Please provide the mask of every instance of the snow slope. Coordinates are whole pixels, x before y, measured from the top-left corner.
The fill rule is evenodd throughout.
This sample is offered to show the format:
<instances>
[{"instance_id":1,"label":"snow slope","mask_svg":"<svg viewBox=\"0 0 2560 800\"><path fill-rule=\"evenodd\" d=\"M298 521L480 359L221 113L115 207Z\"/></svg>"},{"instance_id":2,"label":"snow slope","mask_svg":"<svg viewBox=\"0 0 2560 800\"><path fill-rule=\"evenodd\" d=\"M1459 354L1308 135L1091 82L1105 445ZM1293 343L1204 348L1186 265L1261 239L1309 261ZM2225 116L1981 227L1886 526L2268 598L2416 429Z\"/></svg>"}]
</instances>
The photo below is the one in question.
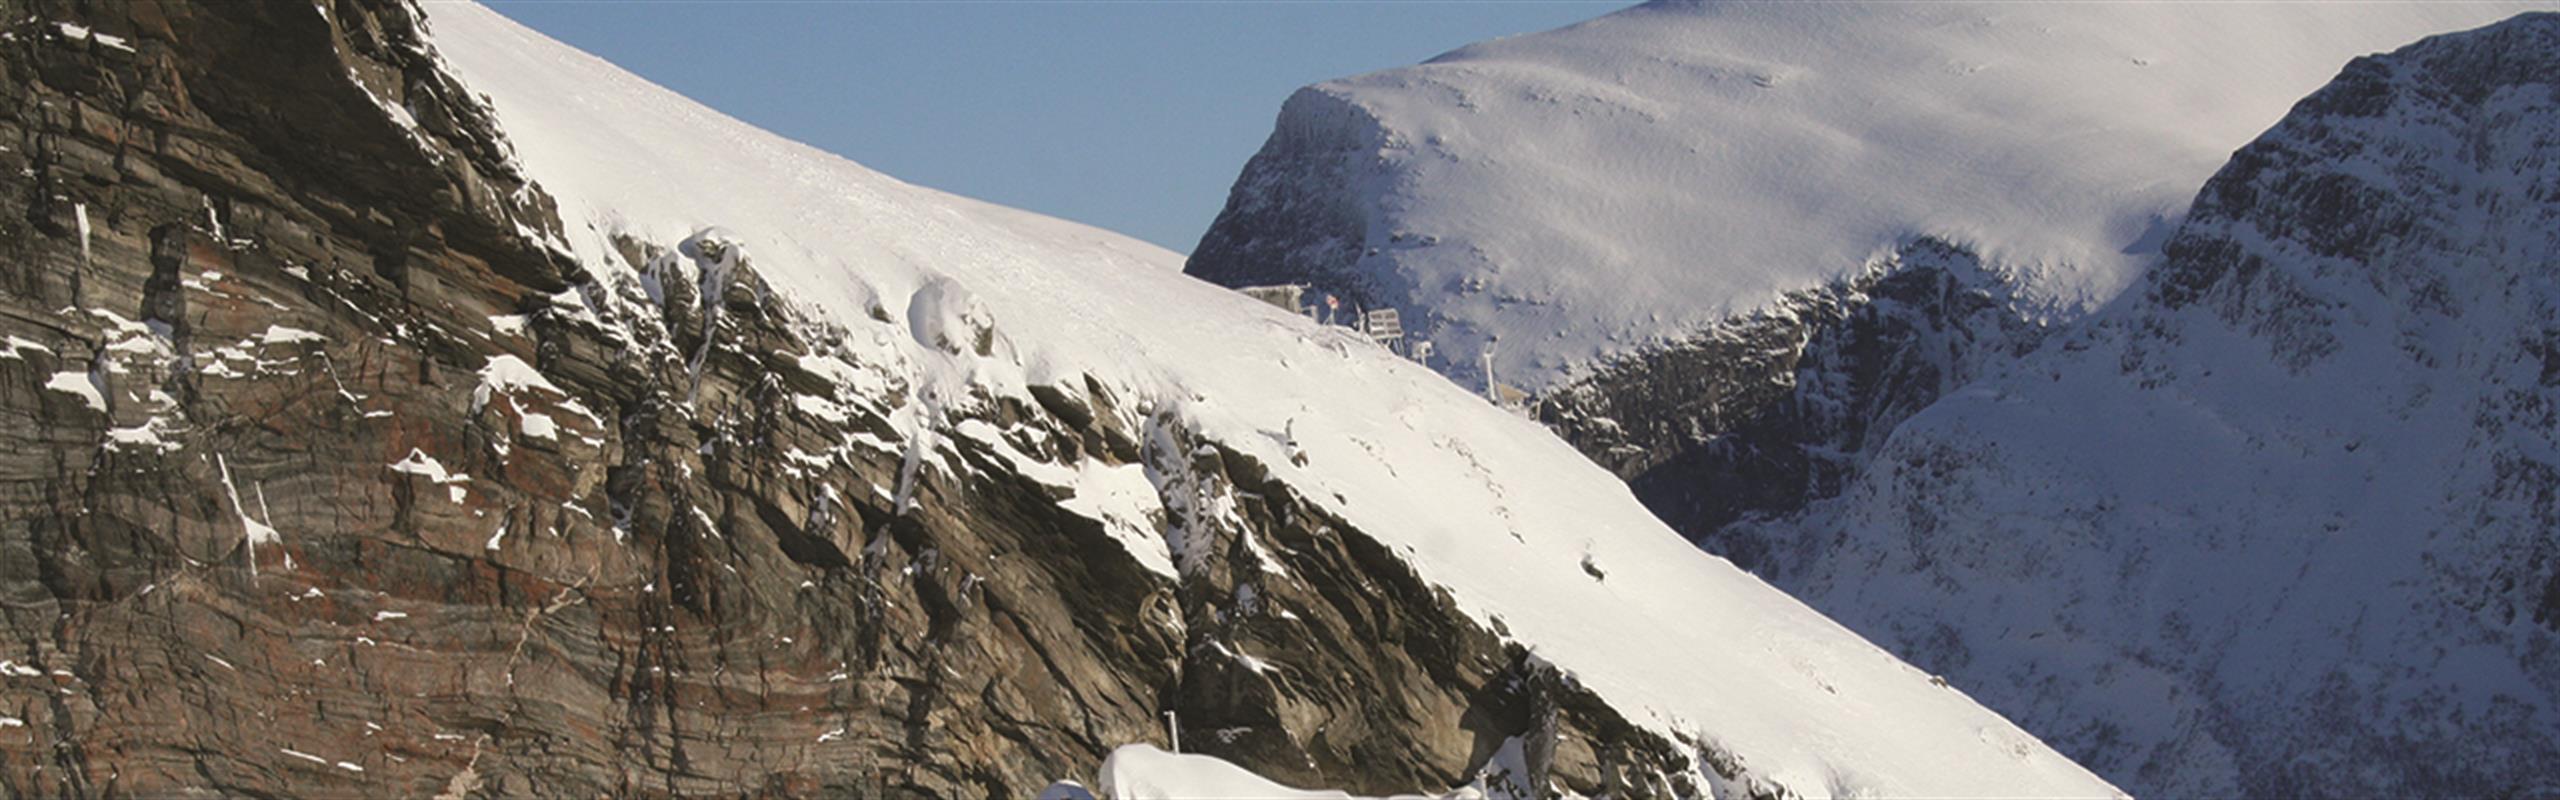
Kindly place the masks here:
<instances>
[{"instance_id":1,"label":"snow slope","mask_svg":"<svg viewBox=\"0 0 2560 800\"><path fill-rule=\"evenodd\" d=\"M1341 792L1300 790L1273 782L1235 765L1204 755L1170 753L1146 744L1133 744L1116 749L1099 768L1094 789L1086 792L1081 785L1065 782L1055 785L1040 800L1185 800L1364 800ZM1473 787L1466 787L1441 795L1395 795L1382 800L1484 800L1485 795Z\"/></svg>"},{"instance_id":2,"label":"snow slope","mask_svg":"<svg viewBox=\"0 0 2560 800\"><path fill-rule=\"evenodd\" d=\"M1424 63L1315 85L1288 100L1271 141L1239 180L1226 213L1196 250L1190 270L1226 284L1264 283L1341 273L1378 303L1402 307L1409 331L1427 316L1453 376L1471 376L1486 337L1500 335L1496 370L1506 382L1537 392L1613 356L1767 306L1780 294L1843 279L1897 246L1924 235L1971 248L2018 283L2030 316L2070 319L2115 295L2141 271L2198 186L2227 156L2354 56L2516 13L2518 4L2360 3L2309 8L2289 3L2000 3L1660 2L1557 30L1470 45Z\"/></svg>"},{"instance_id":3,"label":"snow slope","mask_svg":"<svg viewBox=\"0 0 2560 800\"><path fill-rule=\"evenodd\" d=\"M1311 499L1407 554L1414 567L1482 621L1499 616L1512 634L1644 726L1694 734L1740 756L1751 775L1805 796L2104 796L2113 789L1991 713L1729 564L1700 553L1651 518L1619 483L1533 424L1489 407L1432 374L1336 330L1327 330L1174 271L1179 256L1114 234L914 187L730 119L470 4L430 6L437 46L469 87L489 95L526 171L557 200L571 237L564 244L589 271L628 271L606 237L614 232L670 243L717 224L721 240L743 246L775 291L874 339L876 361L906 364L923 400L902 417L930 424L937 403L966 403L971 396L1023 397L1026 384L1090 377L1262 462ZM921 334L989 319L1003 340L982 356ZM1286 446L1294 438L1308 459L1295 466Z\"/></svg>"},{"instance_id":4,"label":"snow slope","mask_svg":"<svg viewBox=\"0 0 2560 800\"><path fill-rule=\"evenodd\" d=\"M1236 766L1207 756L1168 753L1148 745L1130 745L1115 751L1100 768L1096 784L1100 797L1110 800L1353 800L1344 793L1297 790L1264 779Z\"/></svg>"},{"instance_id":5,"label":"snow slope","mask_svg":"<svg viewBox=\"0 0 2560 800\"><path fill-rule=\"evenodd\" d=\"M1803 597L1963 685L2127 788L2153 796L2473 796L2550 794L2560 778L2560 448L2560 126L2560 15L2539 14L2429 40L2352 66L2216 175L2142 289L2024 362L1943 400L1904 424L1850 492L1798 522L1774 526L1768 574Z\"/></svg>"}]
</instances>

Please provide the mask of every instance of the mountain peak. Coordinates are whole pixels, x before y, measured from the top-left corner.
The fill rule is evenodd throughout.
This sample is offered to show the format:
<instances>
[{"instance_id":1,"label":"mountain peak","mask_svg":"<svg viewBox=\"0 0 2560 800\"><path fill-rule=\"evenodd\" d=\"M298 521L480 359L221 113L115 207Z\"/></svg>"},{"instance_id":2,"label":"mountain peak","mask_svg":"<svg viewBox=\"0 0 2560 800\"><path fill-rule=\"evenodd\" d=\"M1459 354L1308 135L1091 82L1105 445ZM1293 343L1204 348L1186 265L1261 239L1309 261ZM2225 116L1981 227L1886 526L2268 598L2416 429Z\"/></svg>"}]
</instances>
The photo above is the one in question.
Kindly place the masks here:
<instances>
[{"instance_id":1,"label":"mountain peak","mask_svg":"<svg viewBox=\"0 0 2560 800\"><path fill-rule=\"evenodd\" d=\"M2560 753L2547 733L2560 723L2560 546L2550 535L2560 516L2560 325L2560 95L2560 16L2532 14L2358 60L2233 158L2203 189L2144 289L1911 417L1838 499L1737 535L1773 552L1771 578L1928 668L1945 670L2003 711L2135 791L2163 795L2491 794L2553 784Z\"/></svg>"},{"instance_id":2,"label":"mountain peak","mask_svg":"<svg viewBox=\"0 0 2560 800\"><path fill-rule=\"evenodd\" d=\"M1651 3L1567 28L1470 45L1423 64L1325 82L1285 106L1270 143L1246 166L1226 207L1187 262L1189 272L1226 285L1301 282L1394 308L1445 357L1437 368L1473 386L1488 342L1501 379L1538 393L1779 303L1786 295L1851 279L1919 239L1948 243L1979 256L2029 318L2068 320L2109 300L2153 262L2156 242L2223 158L2353 56L2484 21L2515 8L2443 4L2362 5L2313 16L2266 4L2003 4Z\"/></svg>"}]
</instances>

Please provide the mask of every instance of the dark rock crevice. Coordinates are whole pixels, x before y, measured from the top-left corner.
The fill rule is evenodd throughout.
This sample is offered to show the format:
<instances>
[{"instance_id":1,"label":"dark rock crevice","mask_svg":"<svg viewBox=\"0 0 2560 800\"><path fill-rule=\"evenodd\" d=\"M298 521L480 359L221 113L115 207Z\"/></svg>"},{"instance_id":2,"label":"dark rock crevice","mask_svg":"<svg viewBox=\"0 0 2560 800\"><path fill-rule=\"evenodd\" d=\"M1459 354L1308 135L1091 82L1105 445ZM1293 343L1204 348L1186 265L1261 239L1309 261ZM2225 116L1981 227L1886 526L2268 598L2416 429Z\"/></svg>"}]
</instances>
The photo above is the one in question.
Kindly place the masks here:
<instances>
[{"instance_id":1,"label":"dark rock crevice","mask_svg":"<svg viewBox=\"0 0 2560 800\"><path fill-rule=\"evenodd\" d=\"M1538 418L1597 462L1626 478L1642 502L1676 530L1747 569L1763 567L1773 544L1721 534L1735 520L1780 516L1841 492L1863 461L1902 421L1992 367L2014 361L2040 345L2046 329L2012 302L2004 282L1989 273L1972 252L1934 240L1922 238L1849 281L1788 296L1775 308L1597 367L1587 378L1541 395L1534 410Z\"/></svg>"}]
</instances>

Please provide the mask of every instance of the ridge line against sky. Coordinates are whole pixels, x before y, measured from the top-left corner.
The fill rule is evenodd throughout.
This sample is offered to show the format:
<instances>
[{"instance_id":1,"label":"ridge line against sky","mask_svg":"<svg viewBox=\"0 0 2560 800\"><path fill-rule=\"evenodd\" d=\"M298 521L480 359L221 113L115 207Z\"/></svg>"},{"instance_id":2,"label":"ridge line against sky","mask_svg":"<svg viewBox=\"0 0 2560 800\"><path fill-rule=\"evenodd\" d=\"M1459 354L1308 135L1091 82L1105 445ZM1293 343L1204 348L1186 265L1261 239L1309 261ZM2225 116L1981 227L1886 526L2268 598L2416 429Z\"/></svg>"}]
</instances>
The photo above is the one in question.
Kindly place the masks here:
<instances>
[{"instance_id":1,"label":"ridge line against sky","mask_svg":"<svg viewBox=\"0 0 2560 800\"><path fill-rule=\"evenodd\" d=\"M495 11L748 123L840 155L911 183L1111 229L1187 254L1220 209L1239 170L1266 138L1283 99L1305 84L1418 62L1473 42L1570 25L1629 5L1611 0L1254 0L1250 2L1165 2L1097 0L934 3L809 0L657 0L609 3L586 0L488 0Z\"/></svg>"}]
</instances>

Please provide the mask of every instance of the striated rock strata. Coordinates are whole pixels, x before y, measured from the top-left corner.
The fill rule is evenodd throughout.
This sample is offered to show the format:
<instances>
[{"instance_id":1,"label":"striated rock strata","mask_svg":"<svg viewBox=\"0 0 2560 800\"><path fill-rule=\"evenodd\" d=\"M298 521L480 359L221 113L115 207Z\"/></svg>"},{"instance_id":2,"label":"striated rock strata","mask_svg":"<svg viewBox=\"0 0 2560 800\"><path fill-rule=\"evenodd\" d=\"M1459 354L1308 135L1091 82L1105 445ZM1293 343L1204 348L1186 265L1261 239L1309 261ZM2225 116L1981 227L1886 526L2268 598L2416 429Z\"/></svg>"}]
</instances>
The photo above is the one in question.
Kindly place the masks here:
<instances>
[{"instance_id":1,"label":"striated rock strata","mask_svg":"<svg viewBox=\"0 0 2560 800\"><path fill-rule=\"evenodd\" d=\"M396 2L105 4L3 0L0 20L0 328L0 788L37 796L1025 796L1053 778L1084 773L1114 744L1161 739L1164 712L1180 716L1186 745L1288 780L1378 793L1461 784L1542 714L1554 780L1580 791L1668 795L1692 751L1644 732L1470 620L1384 548L1265 477L1262 466L1091 385L1040 387L1036 402L933 397L947 415L919 421L905 370L860 332L818 322L763 286L748 246L711 231L680 241L617 241L639 280L601 281L566 261L549 198L522 177L484 105L442 71L415 8ZM1181 523L1178 570L1144 565L1099 518L1062 509L1061 473L1134 479L1143 518ZM999 347L1000 331L962 313L906 326L952 351ZM1253 670L1235 648L1292 654L1286 671Z\"/></svg>"}]
</instances>

